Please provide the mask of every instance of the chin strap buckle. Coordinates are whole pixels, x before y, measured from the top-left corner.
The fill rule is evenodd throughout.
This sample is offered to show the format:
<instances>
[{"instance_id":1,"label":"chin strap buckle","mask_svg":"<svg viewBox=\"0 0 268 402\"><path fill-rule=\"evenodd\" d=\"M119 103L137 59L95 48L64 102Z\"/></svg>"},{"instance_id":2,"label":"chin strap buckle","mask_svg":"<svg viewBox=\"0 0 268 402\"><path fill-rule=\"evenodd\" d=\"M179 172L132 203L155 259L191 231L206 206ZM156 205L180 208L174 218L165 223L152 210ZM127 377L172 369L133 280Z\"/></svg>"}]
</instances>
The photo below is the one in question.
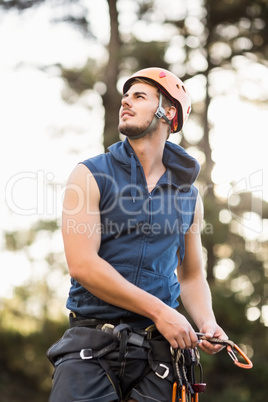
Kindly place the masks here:
<instances>
[{"instance_id":1,"label":"chin strap buckle","mask_svg":"<svg viewBox=\"0 0 268 402\"><path fill-rule=\"evenodd\" d=\"M155 113L155 115L158 119L163 118L170 126L172 123L172 121L167 118L165 114L165 110L162 105L162 93L159 89L159 105Z\"/></svg>"}]
</instances>

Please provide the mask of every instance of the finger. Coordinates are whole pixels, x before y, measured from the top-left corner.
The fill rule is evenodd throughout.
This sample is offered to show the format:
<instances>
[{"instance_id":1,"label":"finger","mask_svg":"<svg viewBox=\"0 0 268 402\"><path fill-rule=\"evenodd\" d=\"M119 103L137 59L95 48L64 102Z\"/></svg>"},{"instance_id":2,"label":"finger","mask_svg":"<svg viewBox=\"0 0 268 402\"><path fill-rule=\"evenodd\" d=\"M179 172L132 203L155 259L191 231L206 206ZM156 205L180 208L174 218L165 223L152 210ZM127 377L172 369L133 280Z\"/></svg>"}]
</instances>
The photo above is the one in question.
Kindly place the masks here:
<instances>
[{"instance_id":1,"label":"finger","mask_svg":"<svg viewBox=\"0 0 268 402\"><path fill-rule=\"evenodd\" d=\"M185 335L180 341L181 348L184 349L192 348L196 347L198 343L198 339L196 335L195 336L195 332L194 334Z\"/></svg>"},{"instance_id":2,"label":"finger","mask_svg":"<svg viewBox=\"0 0 268 402\"><path fill-rule=\"evenodd\" d=\"M193 330L190 334L191 342L191 347L193 348L197 346L198 344L198 338L195 332Z\"/></svg>"},{"instance_id":3,"label":"finger","mask_svg":"<svg viewBox=\"0 0 268 402\"><path fill-rule=\"evenodd\" d=\"M208 354L214 354L213 351L209 345L208 347L205 343L205 341L201 340L203 341L200 341L198 346L199 346L202 351Z\"/></svg>"},{"instance_id":4,"label":"finger","mask_svg":"<svg viewBox=\"0 0 268 402\"><path fill-rule=\"evenodd\" d=\"M172 339L170 342L171 347L174 349L180 348L179 344L176 339Z\"/></svg>"},{"instance_id":5,"label":"finger","mask_svg":"<svg viewBox=\"0 0 268 402\"><path fill-rule=\"evenodd\" d=\"M187 347L187 343L184 337L179 337L181 338L176 338L177 343L179 348L182 349L186 349Z\"/></svg>"},{"instance_id":6,"label":"finger","mask_svg":"<svg viewBox=\"0 0 268 402\"><path fill-rule=\"evenodd\" d=\"M210 354L215 354L222 350L224 347L223 345L219 345L211 344L210 342L203 340L200 343L199 341L199 346L205 353Z\"/></svg>"}]
</instances>

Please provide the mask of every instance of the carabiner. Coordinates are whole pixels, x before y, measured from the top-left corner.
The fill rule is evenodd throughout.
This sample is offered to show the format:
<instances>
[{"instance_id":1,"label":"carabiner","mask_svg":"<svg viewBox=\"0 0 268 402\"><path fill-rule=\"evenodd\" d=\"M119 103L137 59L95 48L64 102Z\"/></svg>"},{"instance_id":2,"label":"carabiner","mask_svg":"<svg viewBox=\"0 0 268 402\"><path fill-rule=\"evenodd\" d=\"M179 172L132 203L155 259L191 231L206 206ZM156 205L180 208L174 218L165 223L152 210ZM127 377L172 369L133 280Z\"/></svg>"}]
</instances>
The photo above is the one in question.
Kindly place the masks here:
<instances>
[{"instance_id":1,"label":"carabiner","mask_svg":"<svg viewBox=\"0 0 268 402\"><path fill-rule=\"evenodd\" d=\"M204 334L200 333L196 333L198 337L198 339L203 340L205 340L213 344L220 344L227 347L227 351L229 355L237 366L241 368L247 369L251 369L253 367L253 363L251 361L246 355L233 341L229 340L225 340L218 338L207 338ZM244 363L240 363L236 356L235 351L237 351L240 355L246 362L246 364Z\"/></svg>"},{"instance_id":2,"label":"carabiner","mask_svg":"<svg viewBox=\"0 0 268 402\"><path fill-rule=\"evenodd\" d=\"M196 393L195 394L191 396L191 402L199 402L199 395L200 394Z\"/></svg>"},{"instance_id":3,"label":"carabiner","mask_svg":"<svg viewBox=\"0 0 268 402\"><path fill-rule=\"evenodd\" d=\"M227 352L234 362L234 364L241 368L247 369L251 369L253 367L253 363L251 361L241 349L235 344L231 345L227 345ZM244 363L239 362L236 355L235 356L234 350L238 352L242 358L246 361L246 364Z\"/></svg>"},{"instance_id":4,"label":"carabiner","mask_svg":"<svg viewBox=\"0 0 268 402\"><path fill-rule=\"evenodd\" d=\"M175 381L173 385L172 401L172 402L176 402L177 388L177 382Z\"/></svg>"},{"instance_id":5,"label":"carabiner","mask_svg":"<svg viewBox=\"0 0 268 402\"><path fill-rule=\"evenodd\" d=\"M182 386L181 395L181 402L187 402L186 399L186 386L184 385Z\"/></svg>"},{"instance_id":6,"label":"carabiner","mask_svg":"<svg viewBox=\"0 0 268 402\"><path fill-rule=\"evenodd\" d=\"M186 397L186 387L187 386L183 385L182 386L180 389L181 393L181 397L179 398L179 402L187 402ZM177 382L174 382L173 386L172 401L172 402L176 402L177 398L177 390L178 386Z\"/></svg>"}]
</instances>

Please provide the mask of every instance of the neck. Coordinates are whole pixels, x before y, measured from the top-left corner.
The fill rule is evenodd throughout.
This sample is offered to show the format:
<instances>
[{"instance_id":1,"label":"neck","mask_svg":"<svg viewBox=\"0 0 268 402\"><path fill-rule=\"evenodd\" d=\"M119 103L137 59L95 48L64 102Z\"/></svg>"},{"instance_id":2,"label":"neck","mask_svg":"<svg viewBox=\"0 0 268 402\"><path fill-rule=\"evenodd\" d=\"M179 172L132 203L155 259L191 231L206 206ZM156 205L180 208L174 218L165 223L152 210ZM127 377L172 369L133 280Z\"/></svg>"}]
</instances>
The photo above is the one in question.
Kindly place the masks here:
<instances>
[{"instance_id":1,"label":"neck","mask_svg":"<svg viewBox=\"0 0 268 402\"><path fill-rule=\"evenodd\" d=\"M165 168L162 161L164 148L166 140L166 137L160 132L158 136L155 132L151 137L147 135L145 137L138 139L128 139L128 140L139 160L143 168L145 176L148 182L152 182L151 185L155 185L158 180L164 172Z\"/></svg>"}]
</instances>

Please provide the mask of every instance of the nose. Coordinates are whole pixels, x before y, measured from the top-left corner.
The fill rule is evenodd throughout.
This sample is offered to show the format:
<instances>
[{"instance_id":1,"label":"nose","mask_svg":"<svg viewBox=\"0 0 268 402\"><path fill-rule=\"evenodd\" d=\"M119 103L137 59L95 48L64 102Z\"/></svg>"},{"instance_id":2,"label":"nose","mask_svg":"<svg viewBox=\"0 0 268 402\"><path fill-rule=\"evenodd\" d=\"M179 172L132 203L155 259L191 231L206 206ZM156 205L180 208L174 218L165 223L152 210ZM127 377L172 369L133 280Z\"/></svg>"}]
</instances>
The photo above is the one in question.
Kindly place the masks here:
<instances>
[{"instance_id":1,"label":"nose","mask_svg":"<svg viewBox=\"0 0 268 402\"><path fill-rule=\"evenodd\" d=\"M124 96L122 99L121 103L123 107L131 107L132 105L131 99L130 96Z\"/></svg>"}]
</instances>

